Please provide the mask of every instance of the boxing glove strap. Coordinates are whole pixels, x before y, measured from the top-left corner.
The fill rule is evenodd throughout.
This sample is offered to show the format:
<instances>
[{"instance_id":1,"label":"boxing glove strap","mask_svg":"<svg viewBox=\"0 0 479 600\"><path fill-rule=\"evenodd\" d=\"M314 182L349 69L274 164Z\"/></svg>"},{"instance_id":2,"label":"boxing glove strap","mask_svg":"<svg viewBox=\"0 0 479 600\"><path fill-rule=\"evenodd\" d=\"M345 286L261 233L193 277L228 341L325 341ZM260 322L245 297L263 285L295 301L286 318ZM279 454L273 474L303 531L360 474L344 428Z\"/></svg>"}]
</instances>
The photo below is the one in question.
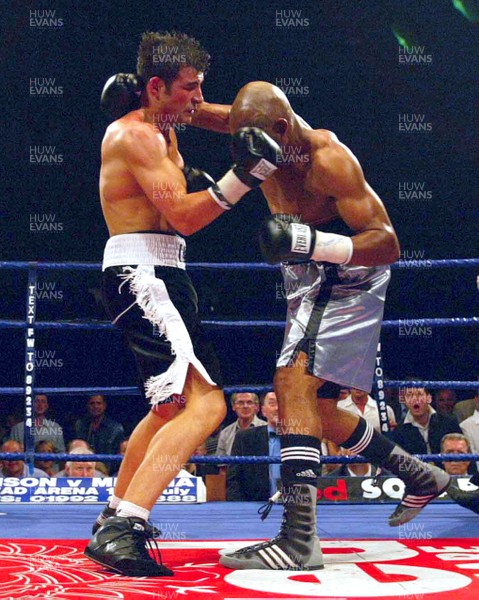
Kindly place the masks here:
<instances>
[{"instance_id":1,"label":"boxing glove strap","mask_svg":"<svg viewBox=\"0 0 479 600\"><path fill-rule=\"evenodd\" d=\"M251 188L243 183L237 176L231 168L216 184L225 201L232 206L236 204L243 196L251 190Z\"/></svg>"},{"instance_id":2,"label":"boxing glove strap","mask_svg":"<svg viewBox=\"0 0 479 600\"><path fill-rule=\"evenodd\" d=\"M353 243L350 237L331 233L327 233L316 230L316 237L313 252L311 256L311 260L329 262L337 264L348 264L352 258L353 252ZM293 226L298 224L291 224Z\"/></svg>"}]
</instances>

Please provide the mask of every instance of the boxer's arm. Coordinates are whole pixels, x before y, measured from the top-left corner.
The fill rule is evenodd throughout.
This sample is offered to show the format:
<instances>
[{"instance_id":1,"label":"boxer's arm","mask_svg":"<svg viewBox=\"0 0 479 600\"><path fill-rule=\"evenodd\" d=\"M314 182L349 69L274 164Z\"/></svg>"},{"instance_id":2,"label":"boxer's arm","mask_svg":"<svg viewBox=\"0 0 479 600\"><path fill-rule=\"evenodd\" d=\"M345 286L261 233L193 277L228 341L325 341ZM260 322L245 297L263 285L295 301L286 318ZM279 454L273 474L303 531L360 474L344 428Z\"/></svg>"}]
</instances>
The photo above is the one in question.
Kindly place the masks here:
<instances>
[{"instance_id":1,"label":"boxer's arm","mask_svg":"<svg viewBox=\"0 0 479 600\"><path fill-rule=\"evenodd\" d=\"M230 105L225 105L202 102L197 109L193 116L191 124L196 127L209 130L220 133L230 133L229 128L229 118L231 107Z\"/></svg>"},{"instance_id":2,"label":"boxer's arm","mask_svg":"<svg viewBox=\"0 0 479 600\"><path fill-rule=\"evenodd\" d=\"M119 153L126 162L127 166L149 200L165 217L174 229L184 235L190 235L203 228L225 212L213 199L207 190L190 194L186 194L186 181L182 172L170 159L167 154L166 145L162 137L140 127L128 129L124 131L119 142Z\"/></svg>"},{"instance_id":3,"label":"boxer's arm","mask_svg":"<svg viewBox=\"0 0 479 600\"><path fill-rule=\"evenodd\" d=\"M320 191L327 196L335 199L339 215L350 228L357 233L352 237L353 251L349 264L355 265L374 266L394 263L399 257L399 242L382 201L366 181L361 167L355 156L342 144L336 143L313 153L312 164L307 183L308 187Z\"/></svg>"}]
</instances>

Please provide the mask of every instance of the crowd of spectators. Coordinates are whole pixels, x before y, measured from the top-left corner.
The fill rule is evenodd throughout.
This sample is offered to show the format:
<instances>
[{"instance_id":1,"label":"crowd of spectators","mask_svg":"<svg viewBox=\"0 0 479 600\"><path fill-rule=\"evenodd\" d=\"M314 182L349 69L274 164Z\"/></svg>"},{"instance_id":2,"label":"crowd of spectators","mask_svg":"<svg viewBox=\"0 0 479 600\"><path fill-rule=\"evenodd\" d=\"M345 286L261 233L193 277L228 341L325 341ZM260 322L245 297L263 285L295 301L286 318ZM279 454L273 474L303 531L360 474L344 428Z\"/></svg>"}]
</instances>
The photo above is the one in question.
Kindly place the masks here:
<instances>
[{"instance_id":1,"label":"crowd of spectators","mask_svg":"<svg viewBox=\"0 0 479 600\"><path fill-rule=\"evenodd\" d=\"M387 410L388 436L412 454L450 454L479 453L479 389L473 399L458 400L455 390L443 389L434 392L424 388L400 388L396 394L396 405L392 394ZM71 434L66 436L61 417L57 419L51 414L48 396L39 393L34 399L32 427L36 454L124 454L128 441L124 426L108 414L108 405L103 395L95 394L86 399L84 413L73 420L69 429ZM195 451L195 455L280 456L280 439L278 435L278 400L272 391L260 396L246 391L231 395L229 420ZM280 464L259 463L224 466L188 463L183 473L204 477L209 474L223 473L226 480L226 499L265 501L277 491L280 481ZM47 476L104 477L118 474L118 463L108 461L104 464L97 461L88 462L71 460L66 463L38 457L35 463L34 476ZM339 403L340 408L363 417L378 431L382 427L377 403L371 396L359 389L342 389ZM12 411L2 422L2 452L23 452L25 425L18 412ZM374 477L377 471L371 464L353 464L329 464L323 466L322 474L334 477ZM453 476L478 476L478 465L472 461L445 461L442 467ZM18 477L27 476L27 465L21 459L1 462L2 476ZM322 455L347 456L349 451L335 445L331 440L322 439Z\"/></svg>"},{"instance_id":2,"label":"crowd of spectators","mask_svg":"<svg viewBox=\"0 0 479 600\"><path fill-rule=\"evenodd\" d=\"M125 454L128 439L123 426L107 414L107 403L103 395L95 394L86 399L84 415L77 415L70 428L64 428L61 423L61 419L56 420L51 416L48 396L44 394L37 394L33 402L32 430L35 453L44 454ZM77 477L86 477L90 476L103 477L116 474L118 467L117 463L83 462L65 463L51 459L43 460L38 456L34 464L34 476L62 477L72 474ZM13 409L5 418L2 424L2 441L1 452L24 452L25 421L23 416L18 409ZM7 461L0 461L3 475L19 477L24 476L28 473L27 466L23 460ZM69 437L64 433L70 429Z\"/></svg>"}]
</instances>

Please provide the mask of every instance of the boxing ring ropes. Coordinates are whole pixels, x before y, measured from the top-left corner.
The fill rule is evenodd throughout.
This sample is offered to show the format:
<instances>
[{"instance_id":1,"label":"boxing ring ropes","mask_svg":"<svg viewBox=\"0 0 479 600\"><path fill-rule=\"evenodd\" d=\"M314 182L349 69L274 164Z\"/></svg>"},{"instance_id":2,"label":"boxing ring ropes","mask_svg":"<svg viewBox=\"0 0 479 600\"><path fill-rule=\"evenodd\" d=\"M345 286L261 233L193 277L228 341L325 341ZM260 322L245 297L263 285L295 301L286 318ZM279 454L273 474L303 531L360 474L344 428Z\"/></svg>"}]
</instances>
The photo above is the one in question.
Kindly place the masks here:
<instances>
[{"instance_id":1,"label":"boxing ring ropes","mask_svg":"<svg viewBox=\"0 0 479 600\"><path fill-rule=\"evenodd\" d=\"M25 395L25 451L21 453L0 453L0 460L25 460L31 476L35 459L62 461L71 459L69 454L35 454L34 449L33 422L33 398L35 394L87 395L96 394L131 396L141 395L137 387L35 387L35 362L33 358L35 350L35 331L43 329L83 330L107 330L116 329L111 323L99 321L63 321L53 322L36 320L37 299L36 294L38 271L73 270L82 271L86 270L101 272L101 263L74 263L1 261L0 270L27 270L26 320L0 320L0 329L25 329L25 375L23 387L0 387L0 395ZM416 387L467 389L478 389L478 381L416 381L384 380L379 343L375 372L374 394L378 403L381 421L384 425L383 432L388 430L385 402L379 400L384 397L383 388ZM408 325L423 327L454 327L475 326L479 325L479 317L471 317L407 319ZM280 463L280 457L260 456L236 457L232 456L194 456L189 461L195 463L225 464L236 463ZM256 320L227 321L203 320L205 327L224 329L243 328L283 328L285 324L281 321ZM189 263L188 270L212 269L219 270L231 269L254 271L279 270L279 267L261 263ZM479 268L479 258L431 260L426 263L428 269L469 268ZM479 454L425 454L418 457L432 462L478 460ZM271 385L257 385L225 386L224 393L229 394L240 391L262 393L272 390ZM75 461L91 461L114 462L121 461L122 455L91 454L87 455L75 455ZM368 462L361 456L324 456L321 463L351 463ZM426 268L420 261L400 261L391 266L393 270ZM401 320L385 320L382 324L383 329L400 327Z\"/></svg>"}]
</instances>

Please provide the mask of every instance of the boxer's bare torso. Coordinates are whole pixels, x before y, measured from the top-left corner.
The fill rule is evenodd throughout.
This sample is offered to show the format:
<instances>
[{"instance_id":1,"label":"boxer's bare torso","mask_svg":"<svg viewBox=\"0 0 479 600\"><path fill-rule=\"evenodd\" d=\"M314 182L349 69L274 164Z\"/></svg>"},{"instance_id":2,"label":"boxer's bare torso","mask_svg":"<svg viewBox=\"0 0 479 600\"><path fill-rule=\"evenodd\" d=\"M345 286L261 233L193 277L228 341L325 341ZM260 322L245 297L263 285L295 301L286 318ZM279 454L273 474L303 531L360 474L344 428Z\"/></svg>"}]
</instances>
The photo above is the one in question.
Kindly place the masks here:
<instances>
[{"instance_id":1,"label":"boxer's bare torso","mask_svg":"<svg viewBox=\"0 0 479 600\"><path fill-rule=\"evenodd\" d=\"M382 201L366 181L360 165L353 153L337 139L334 133L326 130L313 130L304 125L301 129L301 143L288 145L283 152L283 164L261 187L271 212L296 216L301 221L322 230L320 226L339 218L356 234L354 238L355 263L364 265L385 264L396 261L397 241L393 227ZM388 238L388 244L383 243Z\"/></svg>"},{"instance_id":2,"label":"boxer's bare torso","mask_svg":"<svg viewBox=\"0 0 479 600\"><path fill-rule=\"evenodd\" d=\"M287 146L283 154L284 165L269 179L263 183L261 187L272 213L287 213L300 216L303 222L316 226L340 217L347 221L352 219L351 210L341 210L345 198L356 199L355 210L360 210L361 200L366 200L378 221L384 224L391 225L388 217L379 198L366 182L360 166L357 160L347 147L340 143L334 133L326 130L310 130L302 131L305 139L303 146Z\"/></svg>"},{"instance_id":3,"label":"boxer's bare torso","mask_svg":"<svg viewBox=\"0 0 479 600\"><path fill-rule=\"evenodd\" d=\"M142 109L132 112L115 122L107 129L102 145L102 162L99 185L102 209L110 235L142 231L150 231L173 232L174 230L159 209L149 199L129 168L125 145L125 137L132 133L146 136L150 144L158 145L156 149L169 164L169 177L173 171L172 188L185 189L187 185L181 169L185 166L178 148L177 140L174 128L170 128L163 136L154 125L143 120ZM166 192L159 183L158 193ZM137 147L137 151L140 156L143 148Z\"/></svg>"}]
</instances>

